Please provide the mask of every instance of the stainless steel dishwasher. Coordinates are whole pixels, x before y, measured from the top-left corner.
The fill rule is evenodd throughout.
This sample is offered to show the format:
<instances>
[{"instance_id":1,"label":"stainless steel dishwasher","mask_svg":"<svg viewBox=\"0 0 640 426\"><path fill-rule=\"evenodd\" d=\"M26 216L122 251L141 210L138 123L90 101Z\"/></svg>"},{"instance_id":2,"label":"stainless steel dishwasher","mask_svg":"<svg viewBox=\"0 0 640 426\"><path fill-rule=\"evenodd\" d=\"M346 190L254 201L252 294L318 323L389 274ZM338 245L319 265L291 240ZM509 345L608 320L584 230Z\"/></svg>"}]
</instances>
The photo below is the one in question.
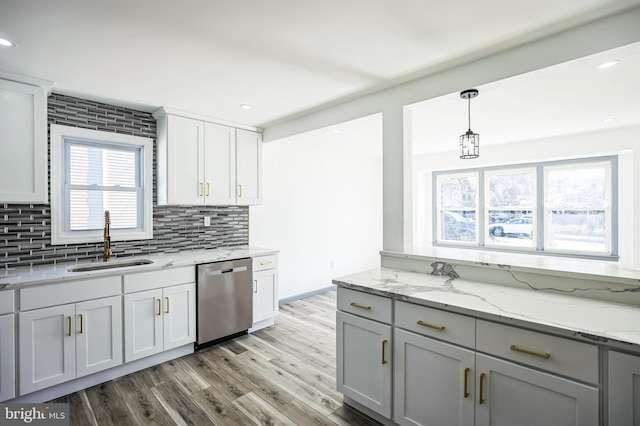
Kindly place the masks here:
<instances>
[{"instance_id":1,"label":"stainless steel dishwasher","mask_svg":"<svg viewBox=\"0 0 640 426\"><path fill-rule=\"evenodd\" d=\"M230 338L241 334L245 334L252 325L253 298L252 265L251 259L240 259L238 260L210 263L198 265L197 270L197 334L195 348L199 349L224 338Z\"/></svg>"}]
</instances>

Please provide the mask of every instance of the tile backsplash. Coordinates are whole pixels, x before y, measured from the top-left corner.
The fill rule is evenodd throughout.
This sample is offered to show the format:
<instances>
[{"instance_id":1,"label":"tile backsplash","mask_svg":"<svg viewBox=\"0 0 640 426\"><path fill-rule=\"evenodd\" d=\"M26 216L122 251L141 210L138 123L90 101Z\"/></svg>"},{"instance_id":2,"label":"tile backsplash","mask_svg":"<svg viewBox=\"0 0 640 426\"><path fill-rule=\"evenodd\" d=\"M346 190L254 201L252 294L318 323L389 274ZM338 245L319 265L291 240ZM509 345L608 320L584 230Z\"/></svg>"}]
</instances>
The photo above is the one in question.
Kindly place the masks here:
<instances>
[{"instance_id":1,"label":"tile backsplash","mask_svg":"<svg viewBox=\"0 0 640 426\"><path fill-rule=\"evenodd\" d=\"M248 244L248 231L249 212L246 206L156 206L156 185L155 152L154 148L154 186L153 239L143 240L117 241L113 243L113 253L115 257L199 249L225 247ZM0 268L5 269L17 266L28 266L66 262L79 262L97 260L102 257L102 243L51 245L51 217L49 205L0 204ZM48 99L48 123L65 125L126 134L156 139L156 121L149 113L53 93ZM211 216L211 226L203 227L203 216Z\"/></svg>"}]
</instances>

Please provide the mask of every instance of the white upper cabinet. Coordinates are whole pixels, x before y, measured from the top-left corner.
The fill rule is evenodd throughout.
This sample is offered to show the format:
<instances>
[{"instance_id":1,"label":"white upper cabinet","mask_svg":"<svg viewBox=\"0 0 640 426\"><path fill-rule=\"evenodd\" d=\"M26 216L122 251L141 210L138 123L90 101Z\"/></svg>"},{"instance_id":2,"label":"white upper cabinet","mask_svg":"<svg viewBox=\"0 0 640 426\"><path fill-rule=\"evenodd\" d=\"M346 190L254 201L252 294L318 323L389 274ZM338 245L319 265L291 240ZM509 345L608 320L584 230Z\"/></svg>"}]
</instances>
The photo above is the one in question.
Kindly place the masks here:
<instances>
[{"instance_id":1,"label":"white upper cabinet","mask_svg":"<svg viewBox=\"0 0 640 426\"><path fill-rule=\"evenodd\" d=\"M48 203L47 172L46 92L44 88L0 79L0 153L0 202L7 203Z\"/></svg>"},{"instance_id":2,"label":"white upper cabinet","mask_svg":"<svg viewBox=\"0 0 640 426\"><path fill-rule=\"evenodd\" d=\"M161 108L156 113L158 138L157 149L158 205L252 205L261 203L261 135L255 132L209 121L202 117L183 114L178 115Z\"/></svg>"},{"instance_id":3,"label":"white upper cabinet","mask_svg":"<svg viewBox=\"0 0 640 426\"><path fill-rule=\"evenodd\" d=\"M240 129L236 129L236 173L237 181L236 200L238 205L253 205L261 203L262 140L261 135L255 132Z\"/></svg>"}]
</instances>

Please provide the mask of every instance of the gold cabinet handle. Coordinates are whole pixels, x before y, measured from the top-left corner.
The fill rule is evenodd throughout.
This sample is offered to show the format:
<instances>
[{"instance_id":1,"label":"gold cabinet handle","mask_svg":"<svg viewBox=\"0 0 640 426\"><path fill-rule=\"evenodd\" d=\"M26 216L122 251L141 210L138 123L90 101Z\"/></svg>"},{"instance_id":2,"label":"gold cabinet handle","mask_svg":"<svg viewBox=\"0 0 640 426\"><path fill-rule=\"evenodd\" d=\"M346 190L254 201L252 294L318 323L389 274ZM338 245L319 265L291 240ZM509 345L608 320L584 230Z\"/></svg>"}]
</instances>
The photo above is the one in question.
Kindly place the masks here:
<instances>
[{"instance_id":1,"label":"gold cabinet handle","mask_svg":"<svg viewBox=\"0 0 640 426\"><path fill-rule=\"evenodd\" d=\"M68 316L68 334L66 335L70 336L72 335L71 328L72 319L71 316Z\"/></svg>"},{"instance_id":2,"label":"gold cabinet handle","mask_svg":"<svg viewBox=\"0 0 640 426\"><path fill-rule=\"evenodd\" d=\"M551 355L549 354L551 353L543 353L539 352L531 351L517 347L516 345L511 345L510 348L511 350L530 355L540 357L545 359L549 359Z\"/></svg>"},{"instance_id":3,"label":"gold cabinet handle","mask_svg":"<svg viewBox=\"0 0 640 426\"><path fill-rule=\"evenodd\" d=\"M242 197L243 195L243 185L241 184L237 185L239 186L239 197Z\"/></svg>"},{"instance_id":4,"label":"gold cabinet handle","mask_svg":"<svg viewBox=\"0 0 640 426\"><path fill-rule=\"evenodd\" d=\"M483 391L485 374L481 372L480 377L480 381L479 400L479 404L484 404L485 400Z\"/></svg>"},{"instance_id":5,"label":"gold cabinet handle","mask_svg":"<svg viewBox=\"0 0 640 426\"><path fill-rule=\"evenodd\" d=\"M203 184L201 181L200 186L199 196L203 196Z\"/></svg>"},{"instance_id":6,"label":"gold cabinet handle","mask_svg":"<svg viewBox=\"0 0 640 426\"><path fill-rule=\"evenodd\" d=\"M417 323L419 325L430 328L435 329L441 331L445 330L445 326L435 325L423 322L422 320L418 320Z\"/></svg>"},{"instance_id":7,"label":"gold cabinet handle","mask_svg":"<svg viewBox=\"0 0 640 426\"><path fill-rule=\"evenodd\" d=\"M208 181L206 184L207 188L206 195L207 197L210 196L210 184Z\"/></svg>"},{"instance_id":8,"label":"gold cabinet handle","mask_svg":"<svg viewBox=\"0 0 640 426\"><path fill-rule=\"evenodd\" d=\"M382 341L382 358L381 362L383 365L387 363L386 357L385 354L385 348L387 341L386 339Z\"/></svg>"},{"instance_id":9,"label":"gold cabinet handle","mask_svg":"<svg viewBox=\"0 0 640 426\"><path fill-rule=\"evenodd\" d=\"M266 262L261 262L260 265L262 266L272 264L272 261L264 261Z\"/></svg>"},{"instance_id":10,"label":"gold cabinet handle","mask_svg":"<svg viewBox=\"0 0 640 426\"><path fill-rule=\"evenodd\" d=\"M167 313L167 315L170 311L169 306L169 297L165 297L166 303L166 309L165 313Z\"/></svg>"},{"instance_id":11,"label":"gold cabinet handle","mask_svg":"<svg viewBox=\"0 0 640 426\"><path fill-rule=\"evenodd\" d=\"M254 293L258 293L258 280L254 280L255 286L255 288Z\"/></svg>"},{"instance_id":12,"label":"gold cabinet handle","mask_svg":"<svg viewBox=\"0 0 640 426\"><path fill-rule=\"evenodd\" d=\"M463 396L464 398L468 398L470 394L468 391L468 375L470 371L470 367L466 367L464 371L464 389Z\"/></svg>"},{"instance_id":13,"label":"gold cabinet handle","mask_svg":"<svg viewBox=\"0 0 640 426\"><path fill-rule=\"evenodd\" d=\"M362 309L366 310L370 310L371 308L371 306L366 306L360 305L355 302L351 302L350 305L351 306Z\"/></svg>"},{"instance_id":14,"label":"gold cabinet handle","mask_svg":"<svg viewBox=\"0 0 640 426\"><path fill-rule=\"evenodd\" d=\"M157 299L157 315L160 316L161 314L161 300L159 299Z\"/></svg>"},{"instance_id":15,"label":"gold cabinet handle","mask_svg":"<svg viewBox=\"0 0 640 426\"><path fill-rule=\"evenodd\" d=\"M83 315L81 314L79 314L80 324L79 333L82 334L83 332Z\"/></svg>"}]
</instances>

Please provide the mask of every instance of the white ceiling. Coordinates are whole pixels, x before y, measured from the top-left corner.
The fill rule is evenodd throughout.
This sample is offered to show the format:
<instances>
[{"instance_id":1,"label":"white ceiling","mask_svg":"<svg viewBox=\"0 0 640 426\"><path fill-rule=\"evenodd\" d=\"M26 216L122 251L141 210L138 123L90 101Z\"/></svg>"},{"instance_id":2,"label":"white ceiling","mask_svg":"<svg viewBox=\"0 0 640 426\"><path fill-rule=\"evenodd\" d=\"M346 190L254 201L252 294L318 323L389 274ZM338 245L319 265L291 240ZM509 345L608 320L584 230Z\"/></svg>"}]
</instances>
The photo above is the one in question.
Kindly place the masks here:
<instances>
[{"instance_id":1,"label":"white ceiling","mask_svg":"<svg viewBox=\"0 0 640 426\"><path fill-rule=\"evenodd\" d=\"M266 127L273 122L331 101L388 86L465 58L503 49L638 5L640 0L486 0L482 1L454 0L328 0L320 1L298 0L56 0L40 1L0 0L0 35L17 42L16 48L0 48L0 70L53 81L55 92L152 111L160 105L245 124ZM253 104L251 111L239 109L240 104ZM476 109L481 109L482 93Z\"/></svg>"},{"instance_id":2,"label":"white ceiling","mask_svg":"<svg viewBox=\"0 0 640 426\"><path fill-rule=\"evenodd\" d=\"M597 131L620 127L640 126L640 43L633 44L478 87L479 95L471 100L471 129L480 135L480 146L494 145ZM458 92L409 106L412 113L412 132L413 154L418 155L458 149L459 136L468 130L468 101L461 99ZM600 70L597 66L612 60L619 60L618 65Z\"/></svg>"}]
</instances>

